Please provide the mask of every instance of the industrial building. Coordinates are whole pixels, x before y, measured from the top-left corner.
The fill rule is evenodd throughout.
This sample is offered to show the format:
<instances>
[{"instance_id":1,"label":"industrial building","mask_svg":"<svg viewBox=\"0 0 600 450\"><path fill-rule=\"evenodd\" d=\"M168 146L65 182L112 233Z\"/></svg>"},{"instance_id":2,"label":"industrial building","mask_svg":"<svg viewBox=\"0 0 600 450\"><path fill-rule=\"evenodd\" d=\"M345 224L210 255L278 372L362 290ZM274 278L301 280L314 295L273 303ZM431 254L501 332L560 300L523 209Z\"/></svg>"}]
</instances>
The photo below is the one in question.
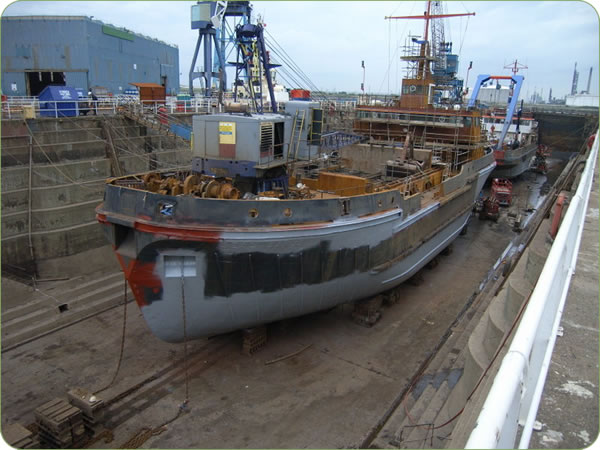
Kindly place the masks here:
<instances>
[{"instance_id":1,"label":"industrial building","mask_svg":"<svg viewBox=\"0 0 600 450\"><path fill-rule=\"evenodd\" d=\"M567 95L565 103L567 106L580 107L585 107L598 108L600 105L599 98L597 95L593 95L586 93L580 93L582 94Z\"/></svg>"},{"instance_id":2,"label":"industrial building","mask_svg":"<svg viewBox=\"0 0 600 450\"><path fill-rule=\"evenodd\" d=\"M509 94L510 90L508 86L503 86L492 83L488 86L482 86L480 90L479 89L478 100L479 102L487 105L494 106L499 105L504 106L508 104L510 95ZM470 95L466 97L470 98Z\"/></svg>"},{"instance_id":3,"label":"industrial building","mask_svg":"<svg viewBox=\"0 0 600 450\"><path fill-rule=\"evenodd\" d=\"M2 17L2 29L1 50L2 56L1 85L2 93L11 96L37 96L47 85L65 85L86 92L94 87L100 94L118 95L133 87L129 83L155 83L164 86L167 95L176 95L179 90L179 51L176 46L83 16L20 16L16 17Z\"/></svg>"}]
</instances>

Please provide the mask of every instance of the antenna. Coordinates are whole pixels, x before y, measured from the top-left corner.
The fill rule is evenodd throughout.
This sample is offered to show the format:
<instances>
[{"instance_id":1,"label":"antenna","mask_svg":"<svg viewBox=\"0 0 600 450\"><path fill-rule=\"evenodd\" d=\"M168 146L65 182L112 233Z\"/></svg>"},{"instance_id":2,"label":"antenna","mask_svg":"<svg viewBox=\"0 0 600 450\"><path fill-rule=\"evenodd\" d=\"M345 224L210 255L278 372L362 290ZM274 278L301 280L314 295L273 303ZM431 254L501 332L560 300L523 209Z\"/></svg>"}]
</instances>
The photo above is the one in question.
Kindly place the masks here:
<instances>
[{"instance_id":1,"label":"antenna","mask_svg":"<svg viewBox=\"0 0 600 450\"><path fill-rule=\"evenodd\" d=\"M364 97L364 93L365 75L365 71L366 71L365 67L364 60L362 60L361 65L361 66L363 70L363 79L361 85L361 90Z\"/></svg>"},{"instance_id":2,"label":"antenna","mask_svg":"<svg viewBox=\"0 0 600 450\"><path fill-rule=\"evenodd\" d=\"M509 69L513 72L513 76L517 74L519 70L524 69L528 69L528 66L525 65L518 62L518 60L515 60L514 62L509 65L505 65L504 67L505 69Z\"/></svg>"}]
</instances>

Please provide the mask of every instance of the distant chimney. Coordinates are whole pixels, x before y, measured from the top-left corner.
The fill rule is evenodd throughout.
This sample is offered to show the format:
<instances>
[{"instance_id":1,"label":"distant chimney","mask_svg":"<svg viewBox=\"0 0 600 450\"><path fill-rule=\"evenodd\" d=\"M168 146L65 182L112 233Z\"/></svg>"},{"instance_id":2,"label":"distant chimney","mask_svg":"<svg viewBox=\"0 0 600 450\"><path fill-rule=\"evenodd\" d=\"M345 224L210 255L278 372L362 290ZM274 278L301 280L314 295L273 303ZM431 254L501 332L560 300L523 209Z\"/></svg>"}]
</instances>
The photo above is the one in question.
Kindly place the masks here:
<instances>
[{"instance_id":1,"label":"distant chimney","mask_svg":"<svg viewBox=\"0 0 600 450\"><path fill-rule=\"evenodd\" d=\"M576 69L577 65L577 63L575 63L575 66L573 76L572 84L571 95L576 95L577 91L578 79L578 75L579 75Z\"/></svg>"},{"instance_id":2,"label":"distant chimney","mask_svg":"<svg viewBox=\"0 0 600 450\"><path fill-rule=\"evenodd\" d=\"M590 67L589 75L587 85L586 93L589 94L590 94L590 86L591 82L592 72L593 67Z\"/></svg>"}]
</instances>

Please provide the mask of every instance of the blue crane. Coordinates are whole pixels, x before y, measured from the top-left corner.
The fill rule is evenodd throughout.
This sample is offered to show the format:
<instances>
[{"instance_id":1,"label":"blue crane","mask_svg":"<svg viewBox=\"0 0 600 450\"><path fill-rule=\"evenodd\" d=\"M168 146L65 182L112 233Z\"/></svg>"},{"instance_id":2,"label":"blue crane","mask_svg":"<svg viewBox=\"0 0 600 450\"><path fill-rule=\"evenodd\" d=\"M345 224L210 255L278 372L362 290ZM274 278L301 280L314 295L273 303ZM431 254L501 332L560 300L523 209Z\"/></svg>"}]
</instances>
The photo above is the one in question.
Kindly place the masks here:
<instances>
[{"instance_id":1,"label":"blue crane","mask_svg":"<svg viewBox=\"0 0 600 450\"><path fill-rule=\"evenodd\" d=\"M491 79L498 80L502 79L511 81L512 89L512 94L509 98L507 110L506 111L504 124L496 148L498 150L502 148L502 145L507 133L517 106L520 90L524 80L523 76L516 75L510 76L492 76L487 74L483 74L478 76L472 95L466 107L471 108L474 106L481 87L484 83ZM519 112L519 118L520 116L520 111Z\"/></svg>"},{"instance_id":2,"label":"blue crane","mask_svg":"<svg viewBox=\"0 0 600 450\"><path fill-rule=\"evenodd\" d=\"M226 62L226 48L236 41L234 33L228 25L227 18L235 18L245 24L250 22L251 8L249 1L199 1L191 7L191 28L200 30L189 74L189 87L190 95L194 97L193 88L193 81L201 77L204 81L204 96L210 97L213 78L217 78L219 82L219 90L224 91L227 85ZM202 42L204 40L203 51L203 70L195 70L196 63ZM213 63L213 43L217 58Z\"/></svg>"}]
</instances>

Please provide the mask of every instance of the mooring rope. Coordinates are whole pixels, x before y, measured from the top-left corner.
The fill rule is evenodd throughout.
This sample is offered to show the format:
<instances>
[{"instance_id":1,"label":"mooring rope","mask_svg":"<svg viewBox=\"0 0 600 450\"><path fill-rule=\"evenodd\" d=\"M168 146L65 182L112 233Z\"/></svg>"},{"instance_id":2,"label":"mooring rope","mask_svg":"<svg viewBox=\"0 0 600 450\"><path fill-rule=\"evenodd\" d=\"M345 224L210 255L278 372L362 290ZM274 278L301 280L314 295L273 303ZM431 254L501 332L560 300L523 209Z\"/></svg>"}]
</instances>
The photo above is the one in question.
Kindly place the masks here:
<instances>
[{"instance_id":1,"label":"mooring rope","mask_svg":"<svg viewBox=\"0 0 600 450\"><path fill-rule=\"evenodd\" d=\"M123 320L121 342L120 349L120 353L116 369L111 381L104 387L94 392L94 396L104 391L113 386L121 367L124 352L125 336L126 332L127 312L127 280L124 274L124 284L123 307Z\"/></svg>"}]
</instances>

